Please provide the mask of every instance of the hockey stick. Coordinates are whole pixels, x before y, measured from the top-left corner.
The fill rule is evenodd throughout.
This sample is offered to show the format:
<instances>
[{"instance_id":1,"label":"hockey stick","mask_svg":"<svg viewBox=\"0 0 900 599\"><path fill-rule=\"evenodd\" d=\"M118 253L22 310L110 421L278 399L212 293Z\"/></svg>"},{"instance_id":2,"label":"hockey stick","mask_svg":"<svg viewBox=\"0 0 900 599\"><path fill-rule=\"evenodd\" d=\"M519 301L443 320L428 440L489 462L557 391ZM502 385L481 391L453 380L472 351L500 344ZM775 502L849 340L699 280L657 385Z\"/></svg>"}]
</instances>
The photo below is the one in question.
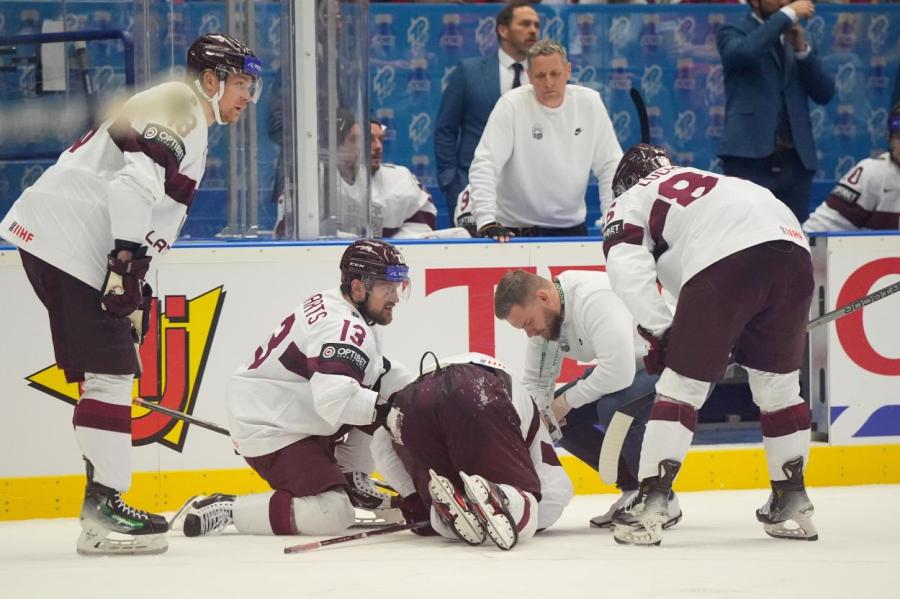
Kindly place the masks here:
<instances>
[{"instance_id":1,"label":"hockey stick","mask_svg":"<svg viewBox=\"0 0 900 599\"><path fill-rule=\"evenodd\" d=\"M160 405L152 402L149 402L139 397L137 397L132 400L134 404L148 409L198 426L226 436L231 436L228 430L218 425L195 417Z\"/></svg>"},{"instance_id":2,"label":"hockey stick","mask_svg":"<svg viewBox=\"0 0 900 599\"><path fill-rule=\"evenodd\" d=\"M632 87L629 92L631 98L636 110L639 122L641 134L641 143L650 143L650 132L648 112L642 97L638 89Z\"/></svg>"},{"instance_id":3,"label":"hockey stick","mask_svg":"<svg viewBox=\"0 0 900 599\"><path fill-rule=\"evenodd\" d=\"M816 318L809 322L807 326L807 331L862 309L866 306L900 291L900 280L883 288Z\"/></svg>"},{"instance_id":4,"label":"hockey stick","mask_svg":"<svg viewBox=\"0 0 900 599\"><path fill-rule=\"evenodd\" d=\"M226 436L230 436L230 432L225 428L216 424L198 418L173 409L167 408L139 397L137 397L132 400L134 404L148 409L198 426ZM369 479L371 483L388 491L396 493L398 492L386 483L377 479L370 477Z\"/></svg>"},{"instance_id":5,"label":"hockey stick","mask_svg":"<svg viewBox=\"0 0 900 599\"><path fill-rule=\"evenodd\" d=\"M598 465L598 471L603 481L614 485L618 474L618 463L624 441L631 426L637 414L655 400L655 393L651 393L628 402L614 414L607 429L601 449ZM810 321L807 325L807 331L855 312L877 301L900 291L900 281L872 293L829 312Z\"/></svg>"},{"instance_id":6,"label":"hockey stick","mask_svg":"<svg viewBox=\"0 0 900 599\"><path fill-rule=\"evenodd\" d=\"M419 529L430 525L429 521L422 521L420 522L399 524L361 533L331 538L313 542L285 547L283 551L286 554L302 553L312 551L330 545L365 539L371 537L409 530Z\"/></svg>"}]
</instances>

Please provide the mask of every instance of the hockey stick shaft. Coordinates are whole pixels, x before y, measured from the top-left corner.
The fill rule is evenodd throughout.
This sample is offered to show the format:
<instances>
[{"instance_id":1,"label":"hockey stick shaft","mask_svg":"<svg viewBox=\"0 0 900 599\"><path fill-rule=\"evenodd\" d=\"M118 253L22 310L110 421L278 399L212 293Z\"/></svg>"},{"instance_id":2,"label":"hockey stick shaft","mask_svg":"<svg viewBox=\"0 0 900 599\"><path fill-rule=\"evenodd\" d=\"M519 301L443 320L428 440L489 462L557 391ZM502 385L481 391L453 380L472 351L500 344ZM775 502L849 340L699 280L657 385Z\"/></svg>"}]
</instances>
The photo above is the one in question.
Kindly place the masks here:
<instances>
[{"instance_id":1,"label":"hockey stick shaft","mask_svg":"<svg viewBox=\"0 0 900 599\"><path fill-rule=\"evenodd\" d=\"M807 331L811 330L816 327L841 318L852 313L862 309L866 306L900 291L900 281L894 283L838 308L814 319L807 324Z\"/></svg>"},{"instance_id":2,"label":"hockey stick shaft","mask_svg":"<svg viewBox=\"0 0 900 599\"><path fill-rule=\"evenodd\" d=\"M431 524L427 521L400 524L385 527L352 535L348 535L326 539L319 541L284 547L284 554L304 553L315 550L326 546L364 539L371 537L399 532L406 530L412 530L425 527Z\"/></svg>"},{"instance_id":3,"label":"hockey stick shaft","mask_svg":"<svg viewBox=\"0 0 900 599\"><path fill-rule=\"evenodd\" d=\"M229 431L223 427L215 424L175 410L160 405L152 402L149 402L139 397L135 397L132 402L137 405L148 409L198 426L226 436L230 436Z\"/></svg>"},{"instance_id":4,"label":"hockey stick shaft","mask_svg":"<svg viewBox=\"0 0 900 599\"><path fill-rule=\"evenodd\" d=\"M632 87L629 92L631 98L636 110L639 122L641 134L641 143L650 143L650 135L649 118L645 103L640 93L636 88Z\"/></svg>"}]
</instances>

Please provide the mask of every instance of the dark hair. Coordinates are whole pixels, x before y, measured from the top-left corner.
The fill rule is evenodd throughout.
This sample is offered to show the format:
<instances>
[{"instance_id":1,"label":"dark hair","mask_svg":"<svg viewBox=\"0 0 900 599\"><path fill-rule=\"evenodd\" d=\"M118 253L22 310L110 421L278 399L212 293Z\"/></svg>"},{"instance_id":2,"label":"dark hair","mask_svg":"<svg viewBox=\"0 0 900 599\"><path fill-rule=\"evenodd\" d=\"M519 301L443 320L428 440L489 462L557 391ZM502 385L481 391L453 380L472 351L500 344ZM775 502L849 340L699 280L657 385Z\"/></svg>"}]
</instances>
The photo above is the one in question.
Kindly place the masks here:
<instances>
[{"instance_id":1,"label":"dark hair","mask_svg":"<svg viewBox=\"0 0 900 599\"><path fill-rule=\"evenodd\" d=\"M501 320L506 320L513 306L518 305L523 307L530 303L536 291L547 284L546 279L522 270L514 270L506 273L497 285L494 297L495 316Z\"/></svg>"},{"instance_id":2,"label":"dark hair","mask_svg":"<svg viewBox=\"0 0 900 599\"><path fill-rule=\"evenodd\" d=\"M499 32L499 28L501 25L508 28L511 25L515 10L521 7L529 7L536 2L527 0L509 0L497 15L496 18L495 32L497 36L498 42L502 41Z\"/></svg>"},{"instance_id":3,"label":"dark hair","mask_svg":"<svg viewBox=\"0 0 900 599\"><path fill-rule=\"evenodd\" d=\"M343 144L353 125L357 123L355 115L347 109L340 107L338 107L336 111L336 121L337 141L339 145Z\"/></svg>"}]
</instances>

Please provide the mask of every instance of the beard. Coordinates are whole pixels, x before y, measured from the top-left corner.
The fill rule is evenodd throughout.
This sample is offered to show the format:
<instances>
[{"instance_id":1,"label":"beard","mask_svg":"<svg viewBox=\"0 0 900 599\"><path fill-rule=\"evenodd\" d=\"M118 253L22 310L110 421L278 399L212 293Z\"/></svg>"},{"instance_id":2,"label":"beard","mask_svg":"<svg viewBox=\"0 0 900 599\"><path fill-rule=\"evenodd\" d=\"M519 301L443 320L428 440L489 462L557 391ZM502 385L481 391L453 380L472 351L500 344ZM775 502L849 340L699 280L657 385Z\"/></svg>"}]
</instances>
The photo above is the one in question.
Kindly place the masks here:
<instances>
[{"instance_id":1,"label":"beard","mask_svg":"<svg viewBox=\"0 0 900 599\"><path fill-rule=\"evenodd\" d=\"M384 326L390 324L393 318L392 310L388 310L387 308L393 308L395 304L387 304L378 312L372 311L367 303L361 307L360 311L367 322L373 323Z\"/></svg>"},{"instance_id":2,"label":"beard","mask_svg":"<svg viewBox=\"0 0 900 599\"><path fill-rule=\"evenodd\" d=\"M563 324L563 318L561 313L557 313L552 316L549 328L548 335L548 341L558 341L560 337L561 333L561 329Z\"/></svg>"}]
</instances>

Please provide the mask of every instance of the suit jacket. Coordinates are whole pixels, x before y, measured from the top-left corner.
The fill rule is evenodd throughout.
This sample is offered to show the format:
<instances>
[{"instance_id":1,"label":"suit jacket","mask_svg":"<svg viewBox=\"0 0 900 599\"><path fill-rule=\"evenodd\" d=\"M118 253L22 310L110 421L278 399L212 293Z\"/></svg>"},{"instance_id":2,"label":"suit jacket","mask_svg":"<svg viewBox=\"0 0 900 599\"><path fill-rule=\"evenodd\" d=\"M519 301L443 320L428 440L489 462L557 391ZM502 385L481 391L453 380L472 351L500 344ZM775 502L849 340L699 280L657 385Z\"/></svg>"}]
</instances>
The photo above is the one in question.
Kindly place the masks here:
<instances>
[{"instance_id":1,"label":"suit jacket","mask_svg":"<svg viewBox=\"0 0 900 599\"><path fill-rule=\"evenodd\" d=\"M451 216L459 194L468 183L468 170L489 116L500 96L499 59L496 51L487 56L463 60L457 66L449 77L448 84L442 95L434 138L436 164L438 183L446 198Z\"/></svg>"},{"instance_id":2,"label":"suit jacket","mask_svg":"<svg viewBox=\"0 0 900 599\"><path fill-rule=\"evenodd\" d=\"M719 156L762 158L773 154L780 109L778 104L783 93L794 146L805 168L814 172L818 166L809 113L808 99L820 104L828 104L834 93L834 81L824 70L814 50L803 60L798 60L790 43L784 45L783 60L779 50L779 36L791 26L791 19L784 13L779 11L762 23L749 14L735 24L723 26L717 37L718 50L723 64L726 99L725 129L719 148Z\"/></svg>"}]
</instances>

